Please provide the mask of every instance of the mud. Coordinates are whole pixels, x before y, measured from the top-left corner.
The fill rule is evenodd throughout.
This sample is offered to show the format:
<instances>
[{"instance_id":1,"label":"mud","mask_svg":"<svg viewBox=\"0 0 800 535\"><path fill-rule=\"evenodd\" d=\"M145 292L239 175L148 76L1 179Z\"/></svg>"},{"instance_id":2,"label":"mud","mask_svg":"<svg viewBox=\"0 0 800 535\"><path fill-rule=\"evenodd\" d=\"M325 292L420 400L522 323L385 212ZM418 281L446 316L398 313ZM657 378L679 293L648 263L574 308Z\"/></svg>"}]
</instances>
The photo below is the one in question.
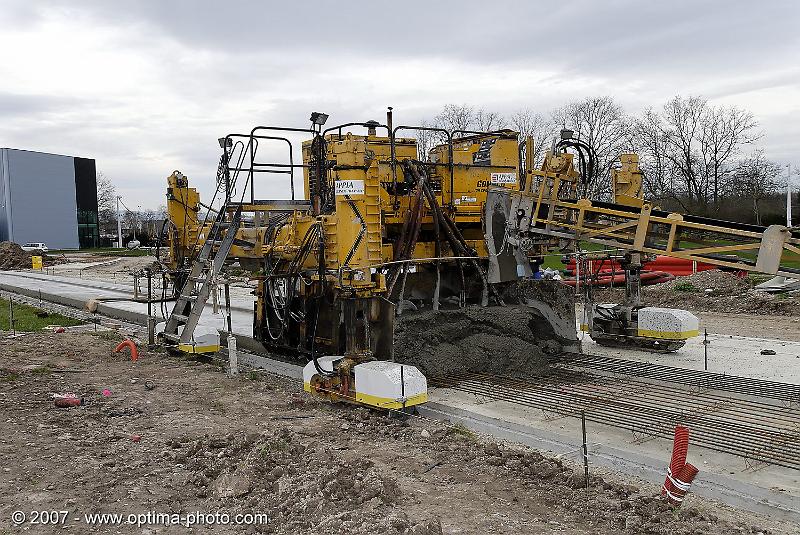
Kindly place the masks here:
<instances>
[{"instance_id":1,"label":"mud","mask_svg":"<svg viewBox=\"0 0 800 535\"><path fill-rule=\"evenodd\" d=\"M405 312L396 320L394 354L395 361L415 365L428 377L471 371L517 376L539 375L548 368L548 356L567 351L576 351L574 304L571 289L555 281L530 281L499 286L498 290L506 306L471 306L461 309Z\"/></svg>"}]
</instances>

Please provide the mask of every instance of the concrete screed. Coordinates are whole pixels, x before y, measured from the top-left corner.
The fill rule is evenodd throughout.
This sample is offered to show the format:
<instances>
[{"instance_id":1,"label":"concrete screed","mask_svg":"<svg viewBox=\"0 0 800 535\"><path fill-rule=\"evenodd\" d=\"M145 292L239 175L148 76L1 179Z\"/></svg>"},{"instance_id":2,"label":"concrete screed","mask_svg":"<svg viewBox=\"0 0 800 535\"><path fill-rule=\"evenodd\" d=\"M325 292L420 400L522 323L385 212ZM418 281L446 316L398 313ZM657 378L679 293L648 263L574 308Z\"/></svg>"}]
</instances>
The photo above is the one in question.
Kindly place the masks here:
<instances>
[{"instance_id":1,"label":"concrete screed","mask_svg":"<svg viewBox=\"0 0 800 535\"><path fill-rule=\"evenodd\" d=\"M747 470L743 459L690 445L689 460L702 469L692 491L745 508L770 512L800 522L800 472L776 467ZM579 459L580 421L571 417L547 421L540 411L505 402L480 399L476 396L435 387L430 393L431 402L426 409L431 416L446 417L463 423L485 433L492 432L498 420L518 426L519 433L507 430L495 433L575 460ZM147 305L130 301L131 286L105 281L47 275L39 272L0 272L0 289L36 298L41 290L42 299L79 308L89 299L100 299L99 314L141 324L146 321ZM709 333L709 371L800 384L800 342ZM590 423L586 425L593 463L655 483L661 481L670 456L671 441L656 438L637 444L629 433ZM581 339L583 350L588 353L699 370L703 370L703 352L702 337L691 340L676 354L654 354L633 350L608 348L597 345L586 336ZM232 287L232 330L246 350L252 332L252 297L250 288ZM213 314L209 303L200 322L222 328L223 316ZM256 364L271 366L272 361L258 357L244 357ZM292 373L294 366L276 363L283 373ZM760 355L761 349L774 349L778 353L773 356ZM154 304L154 312L159 315L159 304ZM446 410L446 415L434 413Z\"/></svg>"}]
</instances>

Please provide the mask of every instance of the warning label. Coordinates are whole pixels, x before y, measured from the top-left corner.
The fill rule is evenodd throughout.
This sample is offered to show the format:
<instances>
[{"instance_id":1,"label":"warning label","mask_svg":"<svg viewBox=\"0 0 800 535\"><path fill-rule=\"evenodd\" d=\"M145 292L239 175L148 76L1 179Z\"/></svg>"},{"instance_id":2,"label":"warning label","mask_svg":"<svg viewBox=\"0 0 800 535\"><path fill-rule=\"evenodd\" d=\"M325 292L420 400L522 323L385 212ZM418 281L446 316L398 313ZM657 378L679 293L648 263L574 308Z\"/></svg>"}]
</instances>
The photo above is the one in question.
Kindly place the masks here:
<instances>
[{"instance_id":1,"label":"warning label","mask_svg":"<svg viewBox=\"0 0 800 535\"><path fill-rule=\"evenodd\" d=\"M363 195L365 192L364 180L337 180L335 183L335 195L339 196L350 195Z\"/></svg>"},{"instance_id":2,"label":"warning label","mask_svg":"<svg viewBox=\"0 0 800 535\"><path fill-rule=\"evenodd\" d=\"M500 185L511 184L517 184L517 173L491 173L490 179L492 184Z\"/></svg>"}]
</instances>

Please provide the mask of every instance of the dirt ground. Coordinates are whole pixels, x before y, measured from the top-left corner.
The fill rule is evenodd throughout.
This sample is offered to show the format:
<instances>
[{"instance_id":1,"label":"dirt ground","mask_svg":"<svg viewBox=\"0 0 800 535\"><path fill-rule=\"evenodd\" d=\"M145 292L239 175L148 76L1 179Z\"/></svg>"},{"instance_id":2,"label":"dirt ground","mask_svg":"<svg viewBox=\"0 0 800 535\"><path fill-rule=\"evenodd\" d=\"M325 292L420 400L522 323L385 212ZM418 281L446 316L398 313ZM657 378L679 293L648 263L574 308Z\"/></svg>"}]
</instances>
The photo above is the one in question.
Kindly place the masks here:
<instances>
[{"instance_id":1,"label":"dirt ground","mask_svg":"<svg viewBox=\"0 0 800 535\"><path fill-rule=\"evenodd\" d=\"M666 283L643 287L641 293L642 300L645 305L687 309L692 311L767 315L774 316L800 316L800 296L797 292L772 294L754 289L753 281L748 278L741 278L732 273L715 270L710 270L683 277L678 277ZM594 294L595 302L620 302L624 295L624 289L597 289Z\"/></svg>"},{"instance_id":2,"label":"dirt ground","mask_svg":"<svg viewBox=\"0 0 800 535\"><path fill-rule=\"evenodd\" d=\"M143 350L136 364L113 351L118 335L67 332L29 334L0 343L0 533L135 533L139 534L208 532L205 528L115 525L87 526L82 515L92 513L142 514L148 511L164 513L265 513L270 519L265 525L215 526L214 533L343 533L347 534L530 533L668 533L672 534L791 533L797 529L753 514L736 511L690 496L682 509L674 510L659 498L657 486L634 487L617 476L593 477L587 500L582 473L556 459L547 458L530 449L485 440L464 429L417 418L404 420L362 408L331 404L308 397L289 379L251 372L229 379L218 365ZM29 524L35 510L70 511L62 527ZM83 407L55 408L51 394L73 392L85 398ZM12 511L23 511L28 519L20 526L12 525Z\"/></svg>"}]
</instances>

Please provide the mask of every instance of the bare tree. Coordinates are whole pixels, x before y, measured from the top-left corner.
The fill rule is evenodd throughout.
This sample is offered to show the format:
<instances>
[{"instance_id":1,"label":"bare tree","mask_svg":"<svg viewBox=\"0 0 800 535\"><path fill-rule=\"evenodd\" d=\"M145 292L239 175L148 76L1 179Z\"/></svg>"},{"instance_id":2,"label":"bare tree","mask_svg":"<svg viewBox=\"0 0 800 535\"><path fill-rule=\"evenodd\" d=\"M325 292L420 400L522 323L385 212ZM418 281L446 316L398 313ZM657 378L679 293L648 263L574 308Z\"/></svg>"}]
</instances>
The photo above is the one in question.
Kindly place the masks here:
<instances>
[{"instance_id":1,"label":"bare tree","mask_svg":"<svg viewBox=\"0 0 800 535\"><path fill-rule=\"evenodd\" d=\"M492 131L501 129L505 127L506 122L502 115L496 112L491 111L487 111L482 108L475 108L466 104L458 105L452 104L448 104L433 118L433 123L436 127L444 129L450 132L461 130L474 131Z\"/></svg>"},{"instance_id":2,"label":"bare tree","mask_svg":"<svg viewBox=\"0 0 800 535\"><path fill-rule=\"evenodd\" d=\"M740 151L742 145L751 143L761 136L753 131L757 124L751 113L734 107L709 108L703 119L701 137L701 149L703 157L703 166L706 170L712 190L712 198L715 205L719 202L721 190L728 175L736 169L736 165L729 165L734 156Z\"/></svg>"},{"instance_id":3,"label":"bare tree","mask_svg":"<svg viewBox=\"0 0 800 535\"><path fill-rule=\"evenodd\" d=\"M757 124L751 113L732 107L712 107L701 97L683 97L677 96L666 103L660 115L650 110L635 124L636 142L642 152L647 165L648 187L657 185L662 189L660 193L673 199L685 210L698 210L707 214L712 206L717 207L738 164L736 157L741 151L742 146L758 139L759 135L755 130Z\"/></svg>"},{"instance_id":4,"label":"bare tree","mask_svg":"<svg viewBox=\"0 0 800 535\"><path fill-rule=\"evenodd\" d=\"M506 126L506 122L502 115L496 112L487 111L482 108L475 108L466 104L459 105L453 104L448 104L431 120L423 120L421 126L440 129L451 133L457 131L493 131L502 129ZM437 145L446 143L448 137L442 132L427 130L416 130L418 154L422 160L427 160L430 149Z\"/></svg>"},{"instance_id":5,"label":"bare tree","mask_svg":"<svg viewBox=\"0 0 800 535\"><path fill-rule=\"evenodd\" d=\"M116 195L116 190L112 180L101 171L97 172L97 191L98 209L99 211L115 209Z\"/></svg>"},{"instance_id":6,"label":"bare tree","mask_svg":"<svg viewBox=\"0 0 800 535\"><path fill-rule=\"evenodd\" d=\"M434 131L422 129L415 130L418 158L422 161L428 161L429 153L433 146L441 142L442 135ZM427 128L436 127L426 119L421 122L420 126Z\"/></svg>"},{"instance_id":7,"label":"bare tree","mask_svg":"<svg viewBox=\"0 0 800 535\"><path fill-rule=\"evenodd\" d=\"M661 118L658 113L651 109L646 109L641 117L632 122L632 139L640 158L640 166L644 175L644 190L647 198L656 201L673 199L673 194L676 190L674 182L674 174L667 170L672 166L667 157L667 142L661 131Z\"/></svg>"},{"instance_id":8,"label":"bare tree","mask_svg":"<svg viewBox=\"0 0 800 535\"><path fill-rule=\"evenodd\" d=\"M472 129L482 132L486 132L500 130L506 126L505 118L497 112L488 112L481 108L476 111L475 110Z\"/></svg>"},{"instance_id":9,"label":"bare tree","mask_svg":"<svg viewBox=\"0 0 800 535\"><path fill-rule=\"evenodd\" d=\"M465 104L459 105L449 104L444 106L440 113L434 117L434 123L436 127L445 129L450 132L458 130L469 130L473 128L475 123L475 111L473 107Z\"/></svg>"},{"instance_id":10,"label":"bare tree","mask_svg":"<svg viewBox=\"0 0 800 535\"><path fill-rule=\"evenodd\" d=\"M115 187L111 179L105 175L101 170L97 175L98 222L102 231L107 232L116 232L116 199L117 195Z\"/></svg>"},{"instance_id":11,"label":"bare tree","mask_svg":"<svg viewBox=\"0 0 800 535\"><path fill-rule=\"evenodd\" d=\"M778 193L786 184L785 179L782 175L782 169L781 165L765 158L762 150L758 150L741 162L733 173L732 178L728 186L731 190L730 195L750 200L757 225L761 223L761 202Z\"/></svg>"},{"instance_id":12,"label":"bare tree","mask_svg":"<svg viewBox=\"0 0 800 535\"><path fill-rule=\"evenodd\" d=\"M539 166L551 140L556 134L557 127L549 120L539 113L534 112L529 109L521 109L511 115L509 119L511 128L519 132L521 140L531 136L534 142L533 160L535 168Z\"/></svg>"},{"instance_id":13,"label":"bare tree","mask_svg":"<svg viewBox=\"0 0 800 535\"><path fill-rule=\"evenodd\" d=\"M630 122L623 109L610 97L592 97L572 102L561 108L554 110L552 114L553 121L556 125L574 130L575 136L593 148L597 158L593 176L583 177L587 182L587 192L591 198L601 198L610 196L610 169L621 153L630 150Z\"/></svg>"}]
</instances>

